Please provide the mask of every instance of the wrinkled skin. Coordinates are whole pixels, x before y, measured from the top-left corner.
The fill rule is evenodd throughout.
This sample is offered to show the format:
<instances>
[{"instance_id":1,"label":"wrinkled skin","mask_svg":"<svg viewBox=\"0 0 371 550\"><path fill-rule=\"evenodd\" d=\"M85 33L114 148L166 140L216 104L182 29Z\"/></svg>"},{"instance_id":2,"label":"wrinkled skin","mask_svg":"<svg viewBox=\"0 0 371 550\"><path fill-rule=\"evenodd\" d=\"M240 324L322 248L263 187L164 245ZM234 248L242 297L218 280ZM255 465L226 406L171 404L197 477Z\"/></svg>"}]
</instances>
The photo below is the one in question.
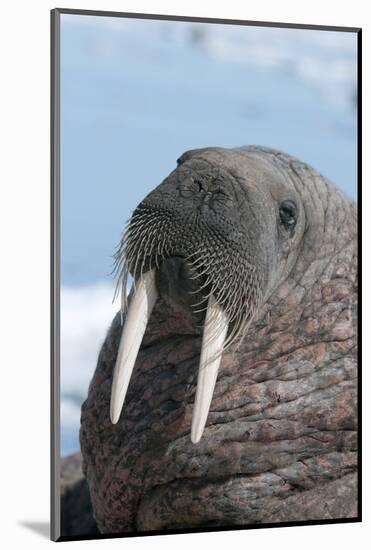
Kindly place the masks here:
<instances>
[{"instance_id":1,"label":"wrinkled skin","mask_svg":"<svg viewBox=\"0 0 371 550\"><path fill-rule=\"evenodd\" d=\"M189 439L200 352L202 328L187 304L187 270L178 265L176 259L164 264L157 281L161 296L152 314L136 362L120 421L114 426L109 417L112 376L122 328L118 314L114 319L100 353L96 370L82 409L80 439L83 458L83 470L88 482L96 522L101 532L110 533L357 517L357 413L356 286L357 280L356 207L312 168L292 157L271 149L251 148L240 151L213 148L185 153L175 173L178 181L185 181L184 171L200 171L205 163L224 173L229 201L214 208L229 209L237 227L251 239L239 240L256 261L259 277L253 284L261 290L246 332L239 346L233 345L224 351L206 427L200 442L194 446ZM295 232L286 231L279 224L277 212L282 199L296 200L298 214ZM172 175L152 197L152 202L173 200ZM188 219L193 193L192 189L179 201ZM210 200L216 200L211 190Z\"/></svg>"}]
</instances>

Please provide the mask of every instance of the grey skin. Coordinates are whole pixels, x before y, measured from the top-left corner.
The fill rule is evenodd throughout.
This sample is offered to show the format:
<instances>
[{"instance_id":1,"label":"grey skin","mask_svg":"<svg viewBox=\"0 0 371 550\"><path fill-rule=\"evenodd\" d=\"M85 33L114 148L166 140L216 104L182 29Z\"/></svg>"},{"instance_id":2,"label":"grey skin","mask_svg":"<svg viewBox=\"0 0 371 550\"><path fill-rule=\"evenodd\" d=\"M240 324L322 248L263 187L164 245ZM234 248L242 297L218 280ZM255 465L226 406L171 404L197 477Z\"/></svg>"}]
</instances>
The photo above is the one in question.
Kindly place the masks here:
<instances>
[{"instance_id":1,"label":"grey skin","mask_svg":"<svg viewBox=\"0 0 371 550\"><path fill-rule=\"evenodd\" d=\"M82 411L80 437L84 472L89 488L94 515L100 532L111 533L355 517L357 513L357 418L356 285L357 281L356 206L310 166L282 152L260 147L226 149L214 147L186 152L178 161L178 167L137 207L117 255L120 280L130 271L136 278L150 268L157 268L156 283L160 296L153 311L137 359L119 422L113 426L109 414L112 377L121 331L120 314L115 317L104 342ZM194 446L189 439L198 369L205 301L195 313L195 301L205 300L211 291L230 318L228 345L224 351L207 423L201 441Z\"/></svg>"}]
</instances>

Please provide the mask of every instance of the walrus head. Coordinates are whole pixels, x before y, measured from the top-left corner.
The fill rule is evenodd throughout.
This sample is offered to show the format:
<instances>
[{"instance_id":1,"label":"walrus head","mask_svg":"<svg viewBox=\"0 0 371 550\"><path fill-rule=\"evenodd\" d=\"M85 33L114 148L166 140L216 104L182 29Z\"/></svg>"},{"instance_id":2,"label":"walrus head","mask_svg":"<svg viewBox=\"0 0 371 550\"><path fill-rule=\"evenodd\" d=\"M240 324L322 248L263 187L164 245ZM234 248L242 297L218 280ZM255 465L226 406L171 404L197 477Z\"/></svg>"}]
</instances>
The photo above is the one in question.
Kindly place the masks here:
<instances>
[{"instance_id":1,"label":"walrus head","mask_svg":"<svg viewBox=\"0 0 371 550\"><path fill-rule=\"evenodd\" d=\"M102 346L87 397L82 407L80 439L84 470L99 531L111 533L240 525L356 516L357 499L357 351L356 330L357 308L357 207L311 166L282 152L262 147L248 147L239 149L210 148L191 151L179 158L178 166L135 210L116 254L120 289L130 273L134 283L125 314L115 316ZM127 387L126 405L121 413Z\"/></svg>"},{"instance_id":2,"label":"walrus head","mask_svg":"<svg viewBox=\"0 0 371 550\"><path fill-rule=\"evenodd\" d=\"M179 310L203 328L203 335L196 397L192 423L191 438L194 444L200 440L207 418L223 350L243 338L256 312L271 294L277 285L290 271L296 260L305 228L305 211L293 181L273 169L272 165L256 158L252 152L248 163L240 161L247 153L243 148L229 150L215 147L188 151L179 158L177 168L153 191L135 209L116 253L116 267L123 298L123 308L127 311L113 378L110 413L112 422L116 423L119 419L133 368L152 309L159 295L173 308ZM126 302L126 282L130 273L134 280L129 307Z\"/></svg>"}]
</instances>

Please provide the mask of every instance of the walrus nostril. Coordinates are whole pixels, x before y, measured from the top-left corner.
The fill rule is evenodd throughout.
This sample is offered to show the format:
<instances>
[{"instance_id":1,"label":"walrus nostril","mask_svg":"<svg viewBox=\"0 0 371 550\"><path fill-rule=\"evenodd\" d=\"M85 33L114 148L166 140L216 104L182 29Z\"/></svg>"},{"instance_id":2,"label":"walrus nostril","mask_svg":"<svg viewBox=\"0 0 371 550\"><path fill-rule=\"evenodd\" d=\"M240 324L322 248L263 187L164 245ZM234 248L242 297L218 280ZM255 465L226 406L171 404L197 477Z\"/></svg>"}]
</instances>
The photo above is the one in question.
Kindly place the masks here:
<instances>
[{"instance_id":1,"label":"walrus nostril","mask_svg":"<svg viewBox=\"0 0 371 550\"><path fill-rule=\"evenodd\" d=\"M195 184L198 189L199 192L206 191L207 191L207 189L205 185L205 181L204 183L201 179L197 178L196 180L195 178Z\"/></svg>"}]
</instances>

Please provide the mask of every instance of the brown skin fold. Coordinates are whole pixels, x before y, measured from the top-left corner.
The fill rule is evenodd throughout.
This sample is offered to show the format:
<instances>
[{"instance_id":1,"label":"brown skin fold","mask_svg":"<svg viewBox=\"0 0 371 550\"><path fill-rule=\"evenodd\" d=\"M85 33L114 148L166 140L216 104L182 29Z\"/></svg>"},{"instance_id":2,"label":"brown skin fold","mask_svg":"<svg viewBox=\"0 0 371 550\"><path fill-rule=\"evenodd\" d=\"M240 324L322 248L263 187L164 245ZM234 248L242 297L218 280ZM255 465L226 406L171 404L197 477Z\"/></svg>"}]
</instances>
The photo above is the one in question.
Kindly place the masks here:
<instances>
[{"instance_id":1,"label":"brown skin fold","mask_svg":"<svg viewBox=\"0 0 371 550\"><path fill-rule=\"evenodd\" d=\"M184 307L172 307L165 294L157 302L140 349L119 424L112 425L108 416L112 375L121 333L119 315L115 316L99 355L97 367L82 408L80 442L87 485L84 485L85 497L76 505L76 517L91 505L98 528L103 534L357 517L357 207L309 166L285 154L265 148L225 150L218 147L185 154L185 162L198 163L201 157L217 167L219 164L243 180L246 197L251 196L251 185L257 185L257 173L265 176L259 180L259 186L268 187L272 199L264 209L281 202L282 184L300 197L302 221L298 221L297 235L270 241L258 264L269 269L272 263L266 259L276 257L274 269L264 274L264 301L259 305L240 345L233 345L224 352L204 435L196 446L189 439L203 328L196 328L194 319ZM75 481L77 491L86 483L82 475ZM265 230L276 236L276 229Z\"/></svg>"}]
</instances>

